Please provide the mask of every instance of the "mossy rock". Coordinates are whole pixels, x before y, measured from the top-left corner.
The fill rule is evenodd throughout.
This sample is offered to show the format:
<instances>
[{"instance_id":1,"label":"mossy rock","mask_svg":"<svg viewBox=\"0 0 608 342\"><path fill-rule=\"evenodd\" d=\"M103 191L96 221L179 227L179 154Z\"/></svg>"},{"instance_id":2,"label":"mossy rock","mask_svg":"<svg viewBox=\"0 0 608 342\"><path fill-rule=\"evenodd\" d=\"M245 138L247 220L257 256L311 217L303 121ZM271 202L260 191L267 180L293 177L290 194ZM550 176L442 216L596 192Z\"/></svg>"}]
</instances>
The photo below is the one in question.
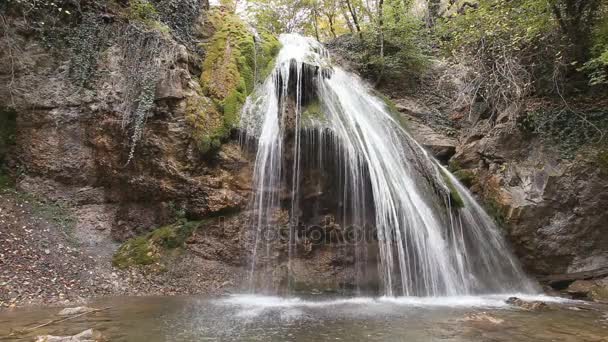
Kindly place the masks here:
<instances>
[{"instance_id":1,"label":"mossy rock","mask_svg":"<svg viewBox=\"0 0 608 342\"><path fill-rule=\"evenodd\" d=\"M131 23L138 23L149 29L156 30L164 34L168 35L171 31L168 26L160 21L160 14L154 5L150 2L146 0L129 0L129 7L127 13L127 17Z\"/></svg>"},{"instance_id":2,"label":"mossy rock","mask_svg":"<svg viewBox=\"0 0 608 342\"><path fill-rule=\"evenodd\" d=\"M507 221L505 211L502 205L496 200L492 197L484 199L484 207L488 215L494 219L494 220L499 226L504 227Z\"/></svg>"},{"instance_id":3,"label":"mossy rock","mask_svg":"<svg viewBox=\"0 0 608 342\"><path fill-rule=\"evenodd\" d=\"M322 122L327 120L325 112L324 112L321 104L318 99L314 99L314 100L307 104L306 107L302 108L302 119L311 121Z\"/></svg>"},{"instance_id":4,"label":"mossy rock","mask_svg":"<svg viewBox=\"0 0 608 342\"><path fill-rule=\"evenodd\" d=\"M373 90L373 94L384 102L385 108L389 113L393 119L394 119L399 123L402 128L407 129L408 123L404 116L401 114L397 108L397 106L389 97L378 91Z\"/></svg>"},{"instance_id":5,"label":"mossy rock","mask_svg":"<svg viewBox=\"0 0 608 342\"><path fill-rule=\"evenodd\" d=\"M223 127L217 127L224 130L225 135L237 122L240 109L244 103L248 94L252 91L255 84L256 48L253 34L249 32L245 23L235 14L219 10L209 12L208 22L215 28L215 32L206 48L206 56L203 62L201 78L201 86L205 95L214 100L223 116Z\"/></svg>"},{"instance_id":6,"label":"mossy rock","mask_svg":"<svg viewBox=\"0 0 608 342\"><path fill-rule=\"evenodd\" d=\"M11 177L7 174L6 174L4 170L0 168L0 190L12 187L13 185L13 181Z\"/></svg>"},{"instance_id":7,"label":"mossy rock","mask_svg":"<svg viewBox=\"0 0 608 342\"><path fill-rule=\"evenodd\" d=\"M112 261L113 265L119 268L124 269L134 265L149 265L158 261L158 254L154 247L146 237L138 237L129 240L122 245L114 255Z\"/></svg>"},{"instance_id":8,"label":"mossy rock","mask_svg":"<svg viewBox=\"0 0 608 342\"><path fill-rule=\"evenodd\" d=\"M204 46L206 54L202 67L203 71L200 78L201 91L198 97L188 102L187 109L187 116L195 131L194 135L199 149L202 153L210 153L218 150L221 145L230 135L232 130L237 126L240 116L240 112L248 96L253 90L257 81L263 80L270 72L276 55L280 49L280 44L275 36L264 32L260 33L261 40L256 43L254 36L248 29L246 24L234 13L217 8L209 11L207 20L214 32L209 43Z\"/></svg>"},{"instance_id":9,"label":"mossy rock","mask_svg":"<svg viewBox=\"0 0 608 342\"><path fill-rule=\"evenodd\" d=\"M448 187L450 199L450 203L453 208L461 208L465 207L465 204L456 187L453 183L450 178L445 172L446 171L441 170L441 174L445 184Z\"/></svg>"},{"instance_id":10,"label":"mossy rock","mask_svg":"<svg viewBox=\"0 0 608 342\"><path fill-rule=\"evenodd\" d=\"M200 225L200 221L186 221L184 220L168 226L164 226L156 229L146 235L133 238L125 242L114 255L112 262L114 266L123 269L137 265L151 265L156 263L160 260L163 253L168 250L183 247L187 238L191 236Z\"/></svg>"},{"instance_id":11,"label":"mossy rock","mask_svg":"<svg viewBox=\"0 0 608 342\"><path fill-rule=\"evenodd\" d=\"M598 151L596 159L599 167L602 173L607 174L608 174L608 149L603 149Z\"/></svg>"},{"instance_id":12,"label":"mossy rock","mask_svg":"<svg viewBox=\"0 0 608 342\"><path fill-rule=\"evenodd\" d=\"M475 173L473 171L465 169L459 169L461 170L454 171L453 174L462 184L469 188L474 185L477 181L477 177Z\"/></svg>"},{"instance_id":13,"label":"mossy rock","mask_svg":"<svg viewBox=\"0 0 608 342\"><path fill-rule=\"evenodd\" d=\"M275 64L275 60L282 46L278 39L272 34L268 32L263 31L258 35L262 40L258 42L257 59L257 80L262 81L268 77L273 69Z\"/></svg>"},{"instance_id":14,"label":"mossy rock","mask_svg":"<svg viewBox=\"0 0 608 342\"><path fill-rule=\"evenodd\" d=\"M452 158L449 162L448 165L448 170L453 173L454 173L459 170L463 169L463 168L458 161Z\"/></svg>"},{"instance_id":15,"label":"mossy rock","mask_svg":"<svg viewBox=\"0 0 608 342\"><path fill-rule=\"evenodd\" d=\"M606 302L608 303L608 284L603 284L601 285L597 285L592 288L589 294L590 298L595 301Z\"/></svg>"}]
</instances>

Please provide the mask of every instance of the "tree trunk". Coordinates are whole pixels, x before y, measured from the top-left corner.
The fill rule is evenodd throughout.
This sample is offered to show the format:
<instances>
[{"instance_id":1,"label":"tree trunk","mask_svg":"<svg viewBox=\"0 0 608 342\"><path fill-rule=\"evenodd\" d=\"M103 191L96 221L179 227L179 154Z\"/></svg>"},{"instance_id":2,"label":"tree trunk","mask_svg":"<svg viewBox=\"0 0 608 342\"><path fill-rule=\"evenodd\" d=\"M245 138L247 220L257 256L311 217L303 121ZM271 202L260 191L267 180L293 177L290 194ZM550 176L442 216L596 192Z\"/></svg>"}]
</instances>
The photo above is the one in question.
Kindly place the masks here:
<instances>
[{"instance_id":1,"label":"tree trunk","mask_svg":"<svg viewBox=\"0 0 608 342\"><path fill-rule=\"evenodd\" d=\"M315 32L315 38L319 41L320 41L318 29L318 17L317 10L316 6L314 7L313 8L313 24Z\"/></svg>"},{"instance_id":2,"label":"tree trunk","mask_svg":"<svg viewBox=\"0 0 608 342\"><path fill-rule=\"evenodd\" d=\"M334 23L334 15L327 14L327 16L329 24L330 31L332 35L333 38L335 38L337 37L335 32Z\"/></svg>"},{"instance_id":3,"label":"tree trunk","mask_svg":"<svg viewBox=\"0 0 608 342\"><path fill-rule=\"evenodd\" d=\"M435 25L436 21L439 16L439 12L441 3L441 0L427 0L428 12L428 16L427 23L428 27L432 27Z\"/></svg>"},{"instance_id":4,"label":"tree trunk","mask_svg":"<svg viewBox=\"0 0 608 342\"><path fill-rule=\"evenodd\" d=\"M340 8L341 13L345 21L348 28L352 35L355 32L354 29L353 25L347 13L345 8L343 6L339 6Z\"/></svg>"},{"instance_id":5,"label":"tree trunk","mask_svg":"<svg viewBox=\"0 0 608 342\"><path fill-rule=\"evenodd\" d=\"M384 23L383 16L383 6L384 0L379 0L378 5L378 26L379 34L380 56L380 70L376 82L376 86L380 83L382 79L384 70L384 36L383 27Z\"/></svg>"},{"instance_id":6,"label":"tree trunk","mask_svg":"<svg viewBox=\"0 0 608 342\"><path fill-rule=\"evenodd\" d=\"M552 5L552 9L554 16L558 22L561 30L567 37L572 47L572 53L574 58L579 62L583 62L588 59L591 45L589 30L593 26L600 3L600 0L562 0Z\"/></svg>"},{"instance_id":7,"label":"tree trunk","mask_svg":"<svg viewBox=\"0 0 608 342\"><path fill-rule=\"evenodd\" d=\"M361 29L357 18L357 14L355 9L352 5L350 1L351 0L345 0L346 3L353 20L353 22L356 28L358 34L361 39L363 38L362 35Z\"/></svg>"}]
</instances>

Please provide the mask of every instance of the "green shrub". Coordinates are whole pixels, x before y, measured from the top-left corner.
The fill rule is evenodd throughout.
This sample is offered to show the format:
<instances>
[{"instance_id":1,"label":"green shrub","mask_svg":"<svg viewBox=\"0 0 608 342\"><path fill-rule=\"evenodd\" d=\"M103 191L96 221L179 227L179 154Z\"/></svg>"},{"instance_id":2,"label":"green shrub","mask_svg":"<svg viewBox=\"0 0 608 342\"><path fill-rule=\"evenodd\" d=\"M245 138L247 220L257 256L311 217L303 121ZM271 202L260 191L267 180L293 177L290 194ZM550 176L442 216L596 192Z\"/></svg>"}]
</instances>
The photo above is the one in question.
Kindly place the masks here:
<instances>
[{"instance_id":1,"label":"green shrub","mask_svg":"<svg viewBox=\"0 0 608 342\"><path fill-rule=\"evenodd\" d=\"M131 0L129 5L128 12L127 16L130 21L140 23L149 29L155 30L165 35L170 35L171 29L167 25L160 21L160 15L157 10L153 4L146 0Z\"/></svg>"},{"instance_id":2,"label":"green shrub","mask_svg":"<svg viewBox=\"0 0 608 342\"><path fill-rule=\"evenodd\" d=\"M130 20L134 20L149 24L159 19L159 14L154 5L146 0L130 0L129 5L129 11L128 16Z\"/></svg>"},{"instance_id":3,"label":"green shrub","mask_svg":"<svg viewBox=\"0 0 608 342\"><path fill-rule=\"evenodd\" d=\"M589 77L589 83L592 85L604 85L608 84L608 8L603 8L604 13L602 18L596 27L593 33L593 41L594 45L592 49L592 58L584 64L580 70L586 72Z\"/></svg>"},{"instance_id":4,"label":"green shrub","mask_svg":"<svg viewBox=\"0 0 608 342\"><path fill-rule=\"evenodd\" d=\"M456 178L464 185L469 188L473 185L474 185L477 180L475 173L470 170L463 169L453 172L453 173Z\"/></svg>"}]
</instances>

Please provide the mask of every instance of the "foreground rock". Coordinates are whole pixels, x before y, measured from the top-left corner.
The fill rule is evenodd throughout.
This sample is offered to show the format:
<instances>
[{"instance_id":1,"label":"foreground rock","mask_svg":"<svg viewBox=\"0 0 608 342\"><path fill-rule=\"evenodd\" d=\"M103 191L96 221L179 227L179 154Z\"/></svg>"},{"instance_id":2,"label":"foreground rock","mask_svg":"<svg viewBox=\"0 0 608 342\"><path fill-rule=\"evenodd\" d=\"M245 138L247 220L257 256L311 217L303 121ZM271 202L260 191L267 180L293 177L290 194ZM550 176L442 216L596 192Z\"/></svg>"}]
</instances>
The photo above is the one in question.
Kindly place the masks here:
<instances>
[{"instance_id":1,"label":"foreground rock","mask_svg":"<svg viewBox=\"0 0 608 342\"><path fill-rule=\"evenodd\" d=\"M547 304L541 301L526 301L516 297L511 297L504 301L508 304L520 307L521 308L530 311L539 311L544 310L548 307Z\"/></svg>"},{"instance_id":2,"label":"foreground rock","mask_svg":"<svg viewBox=\"0 0 608 342\"><path fill-rule=\"evenodd\" d=\"M494 325L498 325L504 323L504 320L500 318L495 317L490 314L486 312L480 312L482 313L478 313L472 314L464 318L463 321L467 322L482 323L488 323Z\"/></svg>"},{"instance_id":3,"label":"foreground rock","mask_svg":"<svg viewBox=\"0 0 608 342\"><path fill-rule=\"evenodd\" d=\"M98 310L93 308L81 306L80 307L66 308L62 310L57 314L60 316L70 316L80 314L82 314L90 312L97 311Z\"/></svg>"},{"instance_id":4,"label":"foreground rock","mask_svg":"<svg viewBox=\"0 0 608 342\"><path fill-rule=\"evenodd\" d=\"M574 298L579 299L584 299L591 300L599 302L608 302L608 277L598 280L578 280L574 282L567 287L566 292Z\"/></svg>"},{"instance_id":5,"label":"foreground rock","mask_svg":"<svg viewBox=\"0 0 608 342\"><path fill-rule=\"evenodd\" d=\"M38 336L35 341L38 342L97 342L106 341L106 339L102 336L100 332L92 329L88 329L76 335L70 336L56 336L50 335Z\"/></svg>"}]
</instances>

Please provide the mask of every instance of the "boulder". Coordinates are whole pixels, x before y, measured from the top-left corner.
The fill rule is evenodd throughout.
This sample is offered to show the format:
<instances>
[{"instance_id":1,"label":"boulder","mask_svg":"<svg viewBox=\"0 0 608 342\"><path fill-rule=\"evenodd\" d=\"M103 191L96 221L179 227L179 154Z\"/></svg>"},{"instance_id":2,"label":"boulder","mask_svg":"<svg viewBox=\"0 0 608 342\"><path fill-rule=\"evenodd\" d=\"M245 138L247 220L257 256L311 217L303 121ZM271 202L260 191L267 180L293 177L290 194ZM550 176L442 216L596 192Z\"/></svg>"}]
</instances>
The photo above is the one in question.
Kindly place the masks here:
<instances>
[{"instance_id":1,"label":"boulder","mask_svg":"<svg viewBox=\"0 0 608 342\"><path fill-rule=\"evenodd\" d=\"M586 299L601 302L608 302L608 277L600 280L577 280L575 281L567 287L566 292L571 295L575 298L582 299Z\"/></svg>"},{"instance_id":2,"label":"boulder","mask_svg":"<svg viewBox=\"0 0 608 342\"><path fill-rule=\"evenodd\" d=\"M529 311L539 311L543 310L547 308L547 304L541 301L526 301L516 297L509 297L505 302L508 304L516 306Z\"/></svg>"},{"instance_id":3,"label":"boulder","mask_svg":"<svg viewBox=\"0 0 608 342\"><path fill-rule=\"evenodd\" d=\"M93 308L81 306L80 307L66 308L62 310L57 314L60 316L70 316L84 313L93 311L97 310L94 308Z\"/></svg>"},{"instance_id":4,"label":"boulder","mask_svg":"<svg viewBox=\"0 0 608 342\"><path fill-rule=\"evenodd\" d=\"M504 323L504 320L500 318L495 317L490 314L486 312L483 312L479 313L475 313L467 316L462 320L468 322L485 323L489 323L495 325L501 324Z\"/></svg>"},{"instance_id":5,"label":"boulder","mask_svg":"<svg viewBox=\"0 0 608 342\"><path fill-rule=\"evenodd\" d=\"M170 69L165 72L163 76L159 81L156 88L156 99L181 99L185 98L185 91L182 83L185 78L187 80L188 74L185 70L181 69Z\"/></svg>"},{"instance_id":6,"label":"boulder","mask_svg":"<svg viewBox=\"0 0 608 342\"><path fill-rule=\"evenodd\" d=\"M71 336L61 336L45 335L37 336L35 342L90 342L107 341L103 337L100 332L92 329L88 329L78 334Z\"/></svg>"},{"instance_id":7,"label":"boulder","mask_svg":"<svg viewBox=\"0 0 608 342\"><path fill-rule=\"evenodd\" d=\"M456 153L456 147L458 143L456 139L441 133L426 125L412 116L407 115L403 115L407 123L407 129L418 142L422 145L437 159L447 165L447 161Z\"/></svg>"}]
</instances>

